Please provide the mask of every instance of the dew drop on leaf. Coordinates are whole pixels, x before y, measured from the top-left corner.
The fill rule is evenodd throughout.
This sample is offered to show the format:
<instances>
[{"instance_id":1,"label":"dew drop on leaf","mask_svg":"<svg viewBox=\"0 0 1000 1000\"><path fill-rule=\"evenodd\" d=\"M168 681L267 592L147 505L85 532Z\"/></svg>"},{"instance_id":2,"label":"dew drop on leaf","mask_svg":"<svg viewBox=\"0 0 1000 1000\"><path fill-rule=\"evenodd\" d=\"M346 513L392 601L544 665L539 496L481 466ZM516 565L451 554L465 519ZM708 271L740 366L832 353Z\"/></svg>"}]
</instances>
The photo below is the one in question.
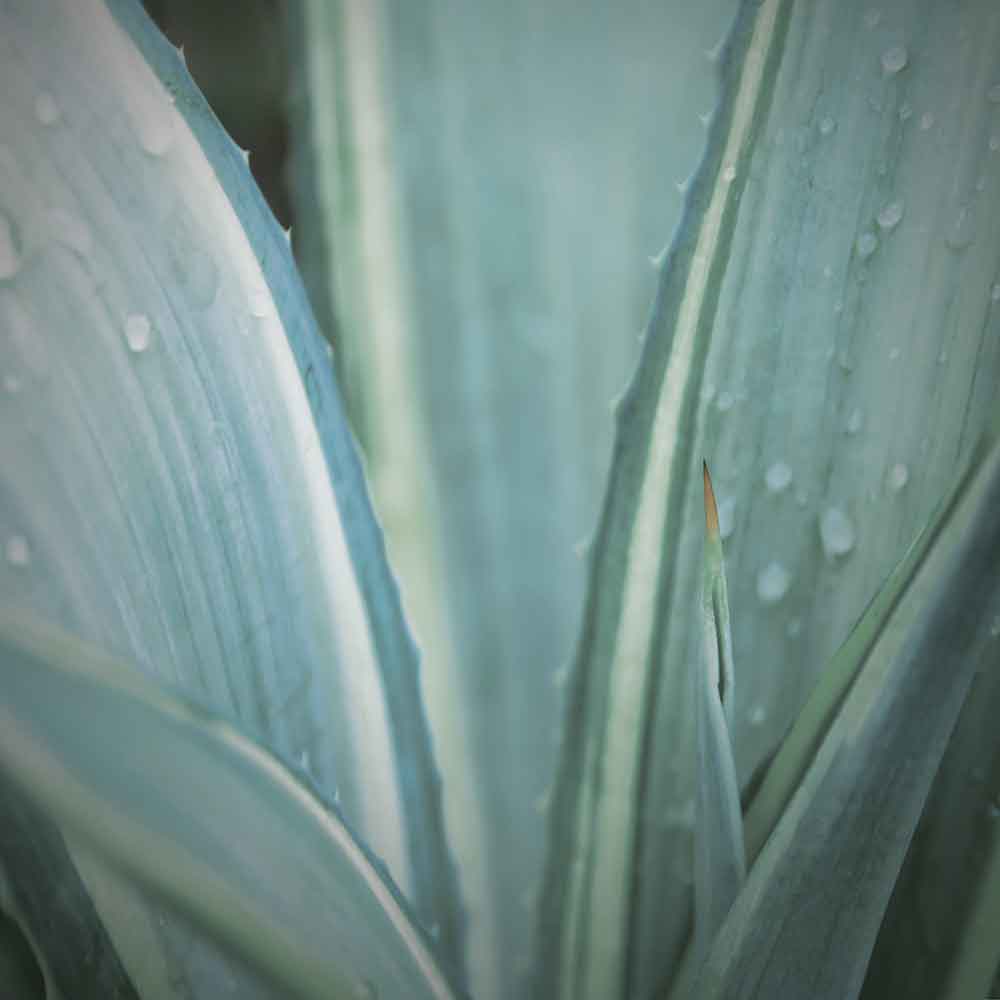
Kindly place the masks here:
<instances>
[{"instance_id":1,"label":"dew drop on leaf","mask_svg":"<svg viewBox=\"0 0 1000 1000\"><path fill-rule=\"evenodd\" d=\"M820 518L819 525L822 547L827 557L831 559L848 554L854 547L856 539L855 529L853 523L847 514L840 507L832 506L825 509Z\"/></svg>"},{"instance_id":2,"label":"dew drop on leaf","mask_svg":"<svg viewBox=\"0 0 1000 1000\"><path fill-rule=\"evenodd\" d=\"M779 493L786 489L790 484L792 480L792 471L789 465L782 460L778 460L770 465L766 473L765 479L768 490L772 493Z\"/></svg>"},{"instance_id":3,"label":"dew drop on leaf","mask_svg":"<svg viewBox=\"0 0 1000 1000\"><path fill-rule=\"evenodd\" d=\"M864 423L864 412L859 408L854 408L849 416L846 425L846 429L847 433L853 435L860 432Z\"/></svg>"},{"instance_id":4,"label":"dew drop on leaf","mask_svg":"<svg viewBox=\"0 0 1000 1000\"><path fill-rule=\"evenodd\" d=\"M990 297L993 302L1000 302L1000 282L993 284L990 291Z\"/></svg>"},{"instance_id":5,"label":"dew drop on leaf","mask_svg":"<svg viewBox=\"0 0 1000 1000\"><path fill-rule=\"evenodd\" d=\"M53 209L48 214L47 219L48 225L52 238L59 243L73 250L82 257L87 257L92 249L92 239L90 230L86 223L79 217L72 213L61 209Z\"/></svg>"},{"instance_id":6,"label":"dew drop on leaf","mask_svg":"<svg viewBox=\"0 0 1000 1000\"><path fill-rule=\"evenodd\" d=\"M864 232L858 238L856 244L856 248L858 255L862 260L866 260L872 256L877 248L878 244L878 240L874 233L870 232Z\"/></svg>"},{"instance_id":7,"label":"dew drop on leaf","mask_svg":"<svg viewBox=\"0 0 1000 1000\"><path fill-rule=\"evenodd\" d=\"M790 575L783 565L776 561L771 561L758 573L756 583L756 592L759 600L766 605L772 605L778 603L787 593L790 583Z\"/></svg>"},{"instance_id":8,"label":"dew drop on leaf","mask_svg":"<svg viewBox=\"0 0 1000 1000\"><path fill-rule=\"evenodd\" d=\"M889 471L888 480L889 487L895 492L902 490L907 484L909 477L909 471L907 466L902 463L895 463Z\"/></svg>"},{"instance_id":9,"label":"dew drop on leaf","mask_svg":"<svg viewBox=\"0 0 1000 1000\"><path fill-rule=\"evenodd\" d=\"M762 725L766 719L766 712L763 706L759 704L755 704L748 712L748 719L751 725L756 726Z\"/></svg>"},{"instance_id":10,"label":"dew drop on leaf","mask_svg":"<svg viewBox=\"0 0 1000 1000\"><path fill-rule=\"evenodd\" d=\"M734 394L728 390L724 390L718 394L716 401L717 408L722 412L726 412L730 410L735 402Z\"/></svg>"},{"instance_id":11,"label":"dew drop on leaf","mask_svg":"<svg viewBox=\"0 0 1000 1000\"><path fill-rule=\"evenodd\" d=\"M720 537L724 540L730 537L733 533L735 520L735 508L736 504L735 497L726 497L719 502L718 507Z\"/></svg>"},{"instance_id":12,"label":"dew drop on leaf","mask_svg":"<svg viewBox=\"0 0 1000 1000\"><path fill-rule=\"evenodd\" d=\"M945 238L946 245L951 249L957 251L965 249L973 243L975 237L974 226L975 219L972 212L968 206L961 206Z\"/></svg>"},{"instance_id":13,"label":"dew drop on leaf","mask_svg":"<svg viewBox=\"0 0 1000 1000\"><path fill-rule=\"evenodd\" d=\"M264 318L271 315L273 305L269 292L265 289L260 289L251 293L249 300L249 308L252 315L258 318Z\"/></svg>"},{"instance_id":14,"label":"dew drop on leaf","mask_svg":"<svg viewBox=\"0 0 1000 1000\"><path fill-rule=\"evenodd\" d=\"M904 206L902 200L893 200L886 204L879 212L877 216L877 222L880 229L885 232L891 231L898 225L902 218L904 213Z\"/></svg>"},{"instance_id":15,"label":"dew drop on leaf","mask_svg":"<svg viewBox=\"0 0 1000 1000\"><path fill-rule=\"evenodd\" d=\"M152 330L150 322L146 314L128 314L125 321L124 330L126 342L130 350L135 353L145 352L150 345L152 337Z\"/></svg>"},{"instance_id":16,"label":"dew drop on leaf","mask_svg":"<svg viewBox=\"0 0 1000 1000\"><path fill-rule=\"evenodd\" d=\"M905 46L897 45L889 48L884 51L881 57L881 63L883 71L886 75L893 75L901 71L908 64L908 52Z\"/></svg>"},{"instance_id":17,"label":"dew drop on leaf","mask_svg":"<svg viewBox=\"0 0 1000 1000\"><path fill-rule=\"evenodd\" d=\"M922 131L929 131L933 126L936 118L932 112L926 112L922 114L919 124Z\"/></svg>"},{"instance_id":18,"label":"dew drop on leaf","mask_svg":"<svg viewBox=\"0 0 1000 1000\"><path fill-rule=\"evenodd\" d=\"M30 548L26 539L22 535L15 534L8 537L5 544L5 556L7 561L11 566L19 568L25 567L29 564L31 557Z\"/></svg>"},{"instance_id":19,"label":"dew drop on leaf","mask_svg":"<svg viewBox=\"0 0 1000 1000\"><path fill-rule=\"evenodd\" d=\"M52 94L46 91L40 91L36 97L34 106L37 119L43 126L50 126L56 124L59 120L61 116L60 110Z\"/></svg>"},{"instance_id":20,"label":"dew drop on leaf","mask_svg":"<svg viewBox=\"0 0 1000 1000\"><path fill-rule=\"evenodd\" d=\"M827 136L833 133L836 128L836 121L830 116L824 116L819 123L819 130L822 135Z\"/></svg>"}]
</instances>

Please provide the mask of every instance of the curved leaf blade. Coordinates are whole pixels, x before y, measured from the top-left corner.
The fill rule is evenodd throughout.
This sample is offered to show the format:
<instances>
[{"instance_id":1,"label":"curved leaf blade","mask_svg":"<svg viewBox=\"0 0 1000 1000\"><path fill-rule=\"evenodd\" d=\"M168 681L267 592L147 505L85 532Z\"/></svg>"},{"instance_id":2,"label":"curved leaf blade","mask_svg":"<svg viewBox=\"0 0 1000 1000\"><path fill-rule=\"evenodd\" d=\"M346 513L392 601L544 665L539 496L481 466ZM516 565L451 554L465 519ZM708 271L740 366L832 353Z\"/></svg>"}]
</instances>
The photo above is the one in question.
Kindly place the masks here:
<instances>
[{"instance_id":1,"label":"curved leaf blade","mask_svg":"<svg viewBox=\"0 0 1000 1000\"><path fill-rule=\"evenodd\" d=\"M1000 584L995 571L1000 559L1000 445L993 434L988 447L981 447L945 529L884 628L803 781L753 868L689 995L701 998L797 995L840 1000L858 995L884 912L935 773L968 690L1000 596Z\"/></svg>"},{"instance_id":2,"label":"curved leaf blade","mask_svg":"<svg viewBox=\"0 0 1000 1000\"><path fill-rule=\"evenodd\" d=\"M238 717L254 737L306 770L386 863L426 924L439 926L442 949L460 964L463 917L441 817L439 785L420 697L418 652L409 633L324 346L317 332L284 235L254 185L241 152L221 129L176 53L133 0L19 2L0 9L0 134L0 212L14 239L0 285L0 352L7 389L0 398L0 533L19 556L0 565L0 599L59 622L203 704Z\"/></svg>"},{"instance_id":3,"label":"curved leaf blade","mask_svg":"<svg viewBox=\"0 0 1000 1000\"><path fill-rule=\"evenodd\" d=\"M46 811L89 842L118 867L185 912L289 995L304 998L355 997L374 990L376 995L448 998L455 995L399 896L339 818L320 804L278 761L226 723L174 698L135 672L58 629L6 610L0 613L0 659L4 673L4 699L0 709L0 768Z\"/></svg>"}]
</instances>

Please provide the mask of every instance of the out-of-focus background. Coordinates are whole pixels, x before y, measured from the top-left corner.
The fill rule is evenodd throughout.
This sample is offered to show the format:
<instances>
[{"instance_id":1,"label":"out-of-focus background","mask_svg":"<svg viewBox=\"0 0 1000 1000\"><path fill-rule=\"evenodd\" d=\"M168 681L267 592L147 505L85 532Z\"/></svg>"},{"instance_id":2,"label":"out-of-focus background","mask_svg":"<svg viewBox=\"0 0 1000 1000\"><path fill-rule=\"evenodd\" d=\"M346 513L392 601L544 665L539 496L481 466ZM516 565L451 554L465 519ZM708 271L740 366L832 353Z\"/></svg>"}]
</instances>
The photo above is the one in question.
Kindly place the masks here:
<instances>
[{"instance_id":1,"label":"out-of-focus background","mask_svg":"<svg viewBox=\"0 0 1000 1000\"><path fill-rule=\"evenodd\" d=\"M146 10L173 44L183 47L189 70L227 130L242 147L251 150L250 168L278 219L286 228L293 223L292 205L285 172L289 144L287 115L289 88L287 76L288 65L283 5L275 0L143 0Z\"/></svg>"}]
</instances>

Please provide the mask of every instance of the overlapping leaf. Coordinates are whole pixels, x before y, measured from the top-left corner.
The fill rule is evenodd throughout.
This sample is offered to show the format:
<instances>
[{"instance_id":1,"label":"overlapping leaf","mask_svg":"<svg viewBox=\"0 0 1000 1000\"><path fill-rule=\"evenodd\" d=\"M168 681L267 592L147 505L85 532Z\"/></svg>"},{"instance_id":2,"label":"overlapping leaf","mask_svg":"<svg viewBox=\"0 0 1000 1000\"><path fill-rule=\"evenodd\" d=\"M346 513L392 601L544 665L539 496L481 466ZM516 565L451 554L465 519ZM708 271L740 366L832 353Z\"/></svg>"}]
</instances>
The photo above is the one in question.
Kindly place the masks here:
<instances>
[{"instance_id":1,"label":"overlapping leaf","mask_svg":"<svg viewBox=\"0 0 1000 1000\"><path fill-rule=\"evenodd\" d=\"M284 235L265 206L240 154L195 89L177 52L155 31L135 0L19 0L0 9L0 540L0 602L32 610L124 656L142 672L172 683L199 702L233 714L261 741L307 772L383 859L427 926L437 925L442 948L458 963L463 927L456 882L443 835L439 788L420 700L417 653L409 634L322 340L317 334ZM191 953L198 970L184 969L192 942L180 932L168 975L212 994L211 959ZM111 931L122 942L143 922L132 915ZM109 884L95 870L92 891L100 898ZM150 947L133 936L134 947L145 956Z\"/></svg>"},{"instance_id":2,"label":"overlapping leaf","mask_svg":"<svg viewBox=\"0 0 1000 1000\"><path fill-rule=\"evenodd\" d=\"M397 894L336 814L327 810L284 766L225 722L183 703L139 674L64 633L24 615L0 611L0 661L5 693L0 709L0 771L38 805L132 878L191 918L196 928L213 936L276 988L275 996L354 1000L360 996L449 998L455 996ZM136 996L108 986L107 997Z\"/></svg>"}]
</instances>

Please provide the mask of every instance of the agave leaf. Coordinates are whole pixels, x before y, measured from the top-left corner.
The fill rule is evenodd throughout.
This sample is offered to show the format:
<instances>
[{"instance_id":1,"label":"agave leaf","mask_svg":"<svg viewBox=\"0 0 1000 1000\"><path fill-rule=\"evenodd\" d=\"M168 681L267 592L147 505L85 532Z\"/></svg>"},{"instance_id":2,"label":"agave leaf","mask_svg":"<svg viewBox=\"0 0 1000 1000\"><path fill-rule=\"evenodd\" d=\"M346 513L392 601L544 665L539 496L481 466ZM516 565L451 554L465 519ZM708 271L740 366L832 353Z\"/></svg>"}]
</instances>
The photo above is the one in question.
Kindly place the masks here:
<instances>
[{"instance_id":1,"label":"agave leaf","mask_svg":"<svg viewBox=\"0 0 1000 1000\"><path fill-rule=\"evenodd\" d=\"M902 559L873 598L861 619L820 676L815 687L774 756L768 763L762 779L747 808L744 826L747 858L751 863L756 858L810 765L843 700L865 663L875 643L889 626L891 618L953 512L953 508L967 485L966 477L960 477L928 523L912 542Z\"/></svg>"},{"instance_id":2,"label":"agave leaf","mask_svg":"<svg viewBox=\"0 0 1000 1000\"><path fill-rule=\"evenodd\" d=\"M1000 656L1000 606L989 625L993 640L979 651L975 677L908 852L875 945L862 996L868 1000L884 996L908 996L916 1000L992 996L998 992L992 981L1000 962L1000 943L996 930L1000 923L1000 825L997 821L1000 783L1000 740L997 733L996 714L1000 709L1000 672L996 669Z\"/></svg>"},{"instance_id":3,"label":"agave leaf","mask_svg":"<svg viewBox=\"0 0 1000 1000\"><path fill-rule=\"evenodd\" d=\"M558 981L572 994L601 965L611 970L594 994L647 993L675 960L689 925L690 785L695 738L684 708L689 704L687 665L697 649L686 582L696 574L700 552L690 530L699 502L700 454L713 454L722 473L715 484L726 529L729 594L734 607L758 610L740 616L734 651L742 668L732 735L741 785L753 775L794 719L821 668L953 482L987 418L1000 376L996 262L1000 253L1000 201L994 155L997 12L994 5L899 2L871 11L866 4L765 2L747 5L722 61L727 70L706 156L692 184L687 214L667 256L639 370L623 405L570 704L573 719L556 794L542 939L555 942L538 993L551 996Z\"/></svg>"},{"instance_id":4,"label":"agave leaf","mask_svg":"<svg viewBox=\"0 0 1000 1000\"><path fill-rule=\"evenodd\" d=\"M681 200L672 184L688 177L705 140L701 115L715 103L714 65L706 56L731 22L735 0L627 5L612 16L603 5L525 0L494 6L446 0L422 4L393 0L290 4L296 38L292 62L302 68L298 147L303 265L313 296L337 343L337 366L366 452L376 498L428 662L423 685L444 779L446 818L470 907L470 957L479 996L508 998L523 993L530 951L567 666L579 617L585 571L576 551L592 532L611 441L608 401L621 392L657 275L648 265L679 216Z\"/></svg>"},{"instance_id":5,"label":"agave leaf","mask_svg":"<svg viewBox=\"0 0 1000 1000\"><path fill-rule=\"evenodd\" d=\"M438 924L442 948L458 960L462 922L455 879L443 836L439 787L420 699L417 660L328 361L281 231L253 183L241 152L220 128L175 52L132 0L19 0L0 9L0 259L0 537L7 557L0 569L0 599L57 621L206 705L233 714L261 742L308 771L327 800L338 796L346 818L382 858L427 925Z\"/></svg>"},{"instance_id":6,"label":"agave leaf","mask_svg":"<svg viewBox=\"0 0 1000 1000\"><path fill-rule=\"evenodd\" d=\"M166 693L161 687L64 632L20 614L0 613L0 660L4 673L0 767L32 800L101 851L111 862L182 910L291 997L423 996L444 998L454 995L397 893L335 813L329 811L273 757L223 721Z\"/></svg>"},{"instance_id":7,"label":"agave leaf","mask_svg":"<svg viewBox=\"0 0 1000 1000\"><path fill-rule=\"evenodd\" d=\"M704 631L704 658L697 662L698 672L694 681L697 753L694 842L694 953L704 956L745 879L744 837L739 791L729 732L735 693L730 619L717 507L706 463L704 474L706 521L705 565L701 612Z\"/></svg>"},{"instance_id":8,"label":"agave leaf","mask_svg":"<svg viewBox=\"0 0 1000 1000\"><path fill-rule=\"evenodd\" d=\"M689 995L704 998L790 995L849 1000L860 992L868 960L907 847L986 643L994 642L989 626L1000 603L1000 584L996 572L1000 554L1000 446L996 434L978 452L945 525L923 564L916 569L897 608L889 617L803 781L751 871Z\"/></svg>"},{"instance_id":9,"label":"agave leaf","mask_svg":"<svg viewBox=\"0 0 1000 1000\"><path fill-rule=\"evenodd\" d=\"M5 774L0 779L0 828L3 832L3 853L7 869L0 881L0 979L7 997L29 1000L45 1000L46 996L87 1000L140 1000L137 992L95 910L88 887L81 878L64 838L48 817Z\"/></svg>"}]
</instances>

